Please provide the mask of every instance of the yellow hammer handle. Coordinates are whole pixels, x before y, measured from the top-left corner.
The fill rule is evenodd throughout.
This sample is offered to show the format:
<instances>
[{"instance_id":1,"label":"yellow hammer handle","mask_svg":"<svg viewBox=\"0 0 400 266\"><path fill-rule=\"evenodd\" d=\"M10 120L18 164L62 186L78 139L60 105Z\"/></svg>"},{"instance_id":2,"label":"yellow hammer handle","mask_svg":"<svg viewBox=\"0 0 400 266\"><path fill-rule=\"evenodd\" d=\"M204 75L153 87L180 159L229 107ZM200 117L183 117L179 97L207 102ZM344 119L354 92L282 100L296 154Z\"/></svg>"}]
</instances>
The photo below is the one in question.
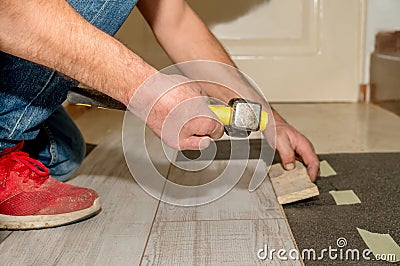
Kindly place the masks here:
<instances>
[{"instance_id":1,"label":"yellow hammer handle","mask_svg":"<svg viewBox=\"0 0 400 266\"><path fill-rule=\"evenodd\" d=\"M214 112L221 122L225 125L229 125L230 123L230 121L233 110L231 107L227 106L222 106L209 105L209 108Z\"/></svg>"},{"instance_id":2,"label":"yellow hammer handle","mask_svg":"<svg viewBox=\"0 0 400 266\"><path fill-rule=\"evenodd\" d=\"M268 122L268 113L267 113L264 111L262 111L261 114L260 122L260 126L259 131L264 131L266 129Z\"/></svg>"},{"instance_id":3,"label":"yellow hammer handle","mask_svg":"<svg viewBox=\"0 0 400 266\"><path fill-rule=\"evenodd\" d=\"M231 107L227 106L223 106L209 105L209 108L214 112L221 122L225 125L229 125L233 110ZM266 128L268 121L268 115L266 112L262 111L261 115L259 132L260 131L264 131Z\"/></svg>"}]
</instances>

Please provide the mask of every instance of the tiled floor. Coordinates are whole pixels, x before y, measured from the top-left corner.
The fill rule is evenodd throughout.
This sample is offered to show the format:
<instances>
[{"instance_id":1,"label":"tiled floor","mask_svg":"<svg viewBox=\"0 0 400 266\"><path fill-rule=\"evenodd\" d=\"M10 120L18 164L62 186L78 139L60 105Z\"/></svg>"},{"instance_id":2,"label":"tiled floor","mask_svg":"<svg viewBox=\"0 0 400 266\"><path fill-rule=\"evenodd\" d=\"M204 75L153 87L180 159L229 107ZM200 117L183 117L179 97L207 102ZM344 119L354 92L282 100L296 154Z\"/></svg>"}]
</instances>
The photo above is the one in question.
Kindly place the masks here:
<instances>
[{"instance_id":1,"label":"tiled floor","mask_svg":"<svg viewBox=\"0 0 400 266\"><path fill-rule=\"evenodd\" d=\"M377 105L391 112L396 114L396 115L400 116L400 101L385 101L377 103Z\"/></svg>"},{"instance_id":2,"label":"tiled floor","mask_svg":"<svg viewBox=\"0 0 400 266\"><path fill-rule=\"evenodd\" d=\"M113 110L109 110L96 108L92 108L88 111L87 111L82 115L78 117L75 121L82 133L87 143L98 144L103 138L111 133L116 131L120 132L122 129L122 125L125 112L121 111Z\"/></svg>"},{"instance_id":3,"label":"tiled floor","mask_svg":"<svg viewBox=\"0 0 400 266\"><path fill-rule=\"evenodd\" d=\"M367 105L363 104L287 104L283 105L275 105L276 109L291 123L310 139L314 143L317 153L369 152L400 151L400 117L378 106L371 104Z\"/></svg>"},{"instance_id":4,"label":"tiled floor","mask_svg":"<svg viewBox=\"0 0 400 266\"><path fill-rule=\"evenodd\" d=\"M274 104L273 106L284 118L298 129L312 141L318 153L368 152L400 151L400 117L376 105L337 103L330 104ZM114 131L121 131L124 112L118 111L98 109L92 109L77 119L77 124L81 129L88 143L97 144L105 136Z\"/></svg>"}]
</instances>

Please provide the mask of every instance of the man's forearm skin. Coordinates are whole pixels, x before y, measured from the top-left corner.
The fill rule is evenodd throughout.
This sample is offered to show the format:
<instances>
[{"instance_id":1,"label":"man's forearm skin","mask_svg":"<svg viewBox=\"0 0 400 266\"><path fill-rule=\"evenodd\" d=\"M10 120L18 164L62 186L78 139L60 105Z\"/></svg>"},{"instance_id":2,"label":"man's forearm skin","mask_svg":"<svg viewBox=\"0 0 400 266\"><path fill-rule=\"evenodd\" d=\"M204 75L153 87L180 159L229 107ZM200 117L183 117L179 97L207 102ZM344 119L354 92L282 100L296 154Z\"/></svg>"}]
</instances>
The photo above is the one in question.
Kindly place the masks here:
<instances>
[{"instance_id":1,"label":"man's forearm skin","mask_svg":"<svg viewBox=\"0 0 400 266\"><path fill-rule=\"evenodd\" d=\"M93 26L82 17L64 0L1 0L0 5L0 49L5 52L51 68L101 91L122 102L127 105L132 94L144 80L157 71L114 38Z\"/></svg>"}]
</instances>

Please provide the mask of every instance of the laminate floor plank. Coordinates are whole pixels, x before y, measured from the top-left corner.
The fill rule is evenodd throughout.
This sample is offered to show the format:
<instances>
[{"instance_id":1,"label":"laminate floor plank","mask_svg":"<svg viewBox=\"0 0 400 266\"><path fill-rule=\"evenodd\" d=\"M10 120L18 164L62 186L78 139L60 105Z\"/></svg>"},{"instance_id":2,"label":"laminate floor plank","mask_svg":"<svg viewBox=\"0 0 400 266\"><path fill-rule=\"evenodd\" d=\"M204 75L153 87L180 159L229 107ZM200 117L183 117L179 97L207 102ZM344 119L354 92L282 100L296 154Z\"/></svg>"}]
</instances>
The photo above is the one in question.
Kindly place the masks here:
<instances>
[{"instance_id":1,"label":"laminate floor plank","mask_svg":"<svg viewBox=\"0 0 400 266\"><path fill-rule=\"evenodd\" d=\"M76 177L68 183L94 188L101 197L103 209L98 215L90 219L76 224L50 229L14 232L0 244L1 265L47 265L51 264L66 265L138 265L142 256L145 246L156 212L158 201L144 192L133 179L126 165L121 145L121 133L114 133L103 140L85 160ZM161 169L168 170L165 166Z\"/></svg>"},{"instance_id":2,"label":"laminate floor plank","mask_svg":"<svg viewBox=\"0 0 400 266\"><path fill-rule=\"evenodd\" d=\"M213 220L250 219L283 218L272 187L268 178L266 178L262 185L254 192L248 192L248 185L253 175L267 175L266 168L262 161L256 160L248 160L246 168L241 178L235 187L221 198L207 204L193 207L184 207L171 205L163 202L160 205L156 219L158 221L190 221ZM205 169L195 172L191 172L180 169L175 166L172 167L168 177L170 181L183 185L192 186L206 183L211 181L220 175L224 170L232 172L227 174L227 176L238 174L235 168L227 169L228 161L223 160L219 161L214 161ZM168 193L168 186L166 186L164 193ZM191 162L180 163L183 164Z\"/></svg>"},{"instance_id":3,"label":"laminate floor plank","mask_svg":"<svg viewBox=\"0 0 400 266\"><path fill-rule=\"evenodd\" d=\"M288 252L295 247L289 234L286 223L283 219L264 219L262 220L241 220L219 221L163 222L157 222L154 226L143 259L143 265L257 265L301 265L300 260L280 260L276 257L276 253L272 256L273 260L265 259L260 259L257 254L260 249L269 250L273 248L277 250L284 249ZM260 256L266 256L261 251Z\"/></svg>"},{"instance_id":4,"label":"laminate floor plank","mask_svg":"<svg viewBox=\"0 0 400 266\"><path fill-rule=\"evenodd\" d=\"M225 171L227 178L239 175L240 179L234 188L223 197L206 205L194 207L179 207L160 202L147 194L133 179L125 161L120 132L113 133L104 139L89 155L74 179L70 183L95 189L102 199L103 211L95 217L79 223L52 229L27 231L17 231L6 237L0 245L1 262L7 265L46 265L50 264L65 265L134 265L143 264L176 265L205 264L254 265L267 263L257 258L257 251L265 246L276 249L283 248L290 250L295 246L268 177L259 189L252 193L248 192L248 184L253 175L266 175L267 171L261 161L251 159L241 173L238 169L240 162L233 162L231 170L225 168L230 161L214 161L205 170L192 172L184 171L176 167L171 167L163 152L160 141L150 132L146 131L146 149L155 167L161 175L168 176L169 180L184 185L197 185L208 182ZM145 157L138 144L144 140L129 129L124 132L124 148L129 160L134 160L133 164L128 162L129 167L141 168L141 173L146 173ZM299 261L284 262L285 265L299 265ZM281 260L269 261L274 265L280 265ZM130 128L135 131L135 125Z\"/></svg>"},{"instance_id":5,"label":"laminate floor plank","mask_svg":"<svg viewBox=\"0 0 400 266\"><path fill-rule=\"evenodd\" d=\"M267 171L265 163L259 160L249 160L243 174L238 166L239 160L227 167L230 162L221 160L212 162L207 168L199 171L186 171L172 165L168 177L169 181L188 186L203 185L213 180L226 170L227 177L241 175L241 179L235 187L224 196L217 200L204 205L188 207L176 206L161 202L157 214L145 252L142 263L146 265L302 265L302 260L280 260L276 257L272 260L262 260L257 255L257 251L267 246L267 249L284 249L288 252L297 248L284 216L282 209L277 200L269 178L265 179L262 185L255 192L249 193L248 185L253 175L266 175ZM199 167L204 162L180 162L178 167L195 168L197 163ZM163 200L171 200L170 195L165 196L168 192L168 185L165 186ZM179 204L180 198L175 198Z\"/></svg>"}]
</instances>

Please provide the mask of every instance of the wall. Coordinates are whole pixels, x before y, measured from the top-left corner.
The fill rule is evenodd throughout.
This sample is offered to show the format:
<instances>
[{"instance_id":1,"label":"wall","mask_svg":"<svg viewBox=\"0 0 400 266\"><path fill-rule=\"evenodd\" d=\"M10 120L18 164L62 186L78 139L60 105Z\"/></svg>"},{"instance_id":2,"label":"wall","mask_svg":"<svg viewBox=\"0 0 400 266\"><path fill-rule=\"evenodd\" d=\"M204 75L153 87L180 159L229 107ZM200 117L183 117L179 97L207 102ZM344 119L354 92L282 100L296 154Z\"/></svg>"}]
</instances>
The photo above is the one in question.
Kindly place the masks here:
<instances>
[{"instance_id":1,"label":"wall","mask_svg":"<svg viewBox=\"0 0 400 266\"><path fill-rule=\"evenodd\" d=\"M370 60L371 54L374 50L375 40L375 34L380 31L391 30L400 30L400 0L367 0L366 32L365 39L365 65L363 82L368 84L370 79Z\"/></svg>"}]
</instances>

